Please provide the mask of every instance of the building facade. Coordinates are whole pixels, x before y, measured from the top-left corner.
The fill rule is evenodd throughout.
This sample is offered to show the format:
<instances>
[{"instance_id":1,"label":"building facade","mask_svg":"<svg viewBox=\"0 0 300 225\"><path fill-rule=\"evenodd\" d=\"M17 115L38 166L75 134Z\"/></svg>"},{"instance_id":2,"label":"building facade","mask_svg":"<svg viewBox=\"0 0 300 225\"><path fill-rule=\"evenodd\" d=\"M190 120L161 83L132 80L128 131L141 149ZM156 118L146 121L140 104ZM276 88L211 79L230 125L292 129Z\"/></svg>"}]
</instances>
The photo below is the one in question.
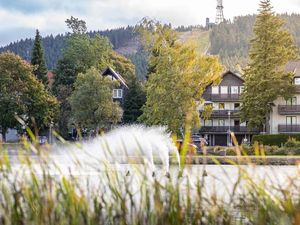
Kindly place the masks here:
<instances>
[{"instance_id":1,"label":"building facade","mask_svg":"<svg viewBox=\"0 0 300 225\"><path fill-rule=\"evenodd\" d=\"M242 123L240 117L240 113L241 101L240 97L244 87L244 79L239 75L230 71L228 71L222 75L222 80L219 86L213 86L211 85L207 87L202 97L204 98L205 102L199 108L201 119L201 127L199 134L207 139L208 144L211 146L228 146L232 145L232 142L230 133L234 132L237 139L240 144L243 142L249 142L254 134L258 134L258 130L252 130L248 129L246 123ZM207 117L207 110L211 112L209 117Z\"/></svg>"},{"instance_id":2,"label":"building facade","mask_svg":"<svg viewBox=\"0 0 300 225\"><path fill-rule=\"evenodd\" d=\"M272 110L268 119L267 133L272 134L287 134L300 133L300 60L295 62L289 62L286 67L286 71L295 73L294 79L294 83L296 86L296 91L292 97L288 99L284 99L283 97L279 97L276 101L273 102L272 106Z\"/></svg>"}]
</instances>

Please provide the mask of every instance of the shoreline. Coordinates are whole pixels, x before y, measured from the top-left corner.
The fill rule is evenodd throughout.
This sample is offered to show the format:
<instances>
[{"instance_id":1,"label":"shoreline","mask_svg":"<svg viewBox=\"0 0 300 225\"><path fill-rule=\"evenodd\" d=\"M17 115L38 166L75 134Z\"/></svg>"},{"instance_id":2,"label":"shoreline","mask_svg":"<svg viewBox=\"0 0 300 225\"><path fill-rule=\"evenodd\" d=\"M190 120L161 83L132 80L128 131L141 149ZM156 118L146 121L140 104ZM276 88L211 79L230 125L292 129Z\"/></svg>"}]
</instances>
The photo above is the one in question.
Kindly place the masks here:
<instances>
[{"instance_id":1,"label":"shoreline","mask_svg":"<svg viewBox=\"0 0 300 225\"><path fill-rule=\"evenodd\" d=\"M206 164L209 165L237 165L235 164L244 165L254 164L257 165L261 165L272 166L270 165L279 166L289 166L300 165L300 156L243 156L239 157L235 156L206 156L208 157L200 156L195 156L191 157L187 157L186 160L186 164L199 165L203 165L206 159ZM170 163L175 165L176 161L175 157L170 157Z\"/></svg>"},{"instance_id":2,"label":"shoreline","mask_svg":"<svg viewBox=\"0 0 300 225\"><path fill-rule=\"evenodd\" d=\"M244 165L254 164L257 165L261 165L287 166L300 165L300 156L239 156L241 157L235 156L221 156L209 155L205 157L200 155L195 156L187 156L185 160L185 164L198 165L203 165L206 160L206 165L237 165L235 164ZM11 150L1 151L0 149L0 158L6 151L11 159L14 159L15 157L29 155L35 157L39 156L35 153L26 151L15 150ZM142 163L140 157L129 157L128 161L134 164ZM170 164L178 164L176 156L170 156L169 160ZM160 160L156 157L154 157L155 164L161 164Z\"/></svg>"}]
</instances>

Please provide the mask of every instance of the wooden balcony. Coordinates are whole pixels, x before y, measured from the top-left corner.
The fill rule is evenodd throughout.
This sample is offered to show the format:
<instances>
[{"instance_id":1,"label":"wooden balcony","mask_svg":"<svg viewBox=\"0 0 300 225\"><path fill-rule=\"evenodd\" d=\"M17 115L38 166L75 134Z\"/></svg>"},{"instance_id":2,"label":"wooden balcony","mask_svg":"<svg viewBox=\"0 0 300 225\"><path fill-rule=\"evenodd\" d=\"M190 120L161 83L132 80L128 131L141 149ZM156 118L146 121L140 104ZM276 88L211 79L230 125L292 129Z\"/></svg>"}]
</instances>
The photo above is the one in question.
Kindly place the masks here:
<instances>
[{"instance_id":1,"label":"wooden balcony","mask_svg":"<svg viewBox=\"0 0 300 225\"><path fill-rule=\"evenodd\" d=\"M300 115L300 105L279 105L278 108L278 113L281 115Z\"/></svg>"},{"instance_id":2,"label":"wooden balcony","mask_svg":"<svg viewBox=\"0 0 300 225\"><path fill-rule=\"evenodd\" d=\"M223 102L227 102L234 101L236 102L240 101L240 94L206 94L202 96L205 100L209 101L220 102L220 101Z\"/></svg>"},{"instance_id":3,"label":"wooden balcony","mask_svg":"<svg viewBox=\"0 0 300 225\"><path fill-rule=\"evenodd\" d=\"M231 126L229 129L229 126L205 126L200 128L200 133L228 133L228 132L230 128L230 132L233 132L238 134L241 133L245 134L254 133L259 133L259 130L257 129L249 129L248 127L244 126Z\"/></svg>"},{"instance_id":4,"label":"wooden balcony","mask_svg":"<svg viewBox=\"0 0 300 225\"><path fill-rule=\"evenodd\" d=\"M278 125L278 132L281 133L300 133L300 125Z\"/></svg>"}]
</instances>

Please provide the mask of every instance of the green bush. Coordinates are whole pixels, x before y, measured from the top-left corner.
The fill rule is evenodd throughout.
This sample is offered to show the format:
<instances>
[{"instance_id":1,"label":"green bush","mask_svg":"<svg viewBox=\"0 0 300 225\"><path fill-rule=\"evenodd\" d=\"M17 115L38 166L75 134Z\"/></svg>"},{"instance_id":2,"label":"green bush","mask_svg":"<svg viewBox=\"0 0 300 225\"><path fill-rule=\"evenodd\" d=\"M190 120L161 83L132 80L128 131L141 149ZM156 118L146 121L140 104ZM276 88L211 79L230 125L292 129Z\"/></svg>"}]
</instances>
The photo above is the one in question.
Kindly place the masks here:
<instances>
[{"instance_id":1,"label":"green bush","mask_svg":"<svg viewBox=\"0 0 300 225\"><path fill-rule=\"evenodd\" d=\"M298 141L294 138L289 138L288 140L284 145L285 148L300 148L300 141Z\"/></svg>"},{"instance_id":2,"label":"green bush","mask_svg":"<svg viewBox=\"0 0 300 225\"><path fill-rule=\"evenodd\" d=\"M272 155L279 156L284 156L288 155L288 151L282 148L279 148L279 149L273 152L272 151Z\"/></svg>"},{"instance_id":3,"label":"green bush","mask_svg":"<svg viewBox=\"0 0 300 225\"><path fill-rule=\"evenodd\" d=\"M280 147L284 145L289 139L289 138L293 138L298 141L300 141L300 134L278 134L276 135L257 135L253 136L252 140L252 144L256 143L254 142L259 142L260 144L272 146L278 146Z\"/></svg>"},{"instance_id":4,"label":"green bush","mask_svg":"<svg viewBox=\"0 0 300 225\"><path fill-rule=\"evenodd\" d=\"M275 145L276 146L263 146L264 152L265 150L265 155L276 155L274 154L280 150L279 146Z\"/></svg>"}]
</instances>

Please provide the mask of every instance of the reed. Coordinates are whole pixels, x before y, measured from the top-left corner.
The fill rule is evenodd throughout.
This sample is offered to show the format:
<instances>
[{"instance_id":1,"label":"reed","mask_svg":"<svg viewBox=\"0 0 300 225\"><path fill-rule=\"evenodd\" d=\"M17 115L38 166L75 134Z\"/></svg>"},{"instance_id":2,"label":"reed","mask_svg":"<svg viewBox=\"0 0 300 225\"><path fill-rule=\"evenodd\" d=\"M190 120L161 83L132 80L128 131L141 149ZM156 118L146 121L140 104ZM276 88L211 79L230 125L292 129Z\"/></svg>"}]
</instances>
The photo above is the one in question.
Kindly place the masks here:
<instances>
[{"instance_id":1,"label":"reed","mask_svg":"<svg viewBox=\"0 0 300 225\"><path fill-rule=\"evenodd\" d=\"M27 153L23 151L18 158L18 163L12 162L8 151L1 149L0 166L0 224L7 225L13 224L78 225L115 224L160 225L213 224L217 225L246 224L264 225L269 224L300 225L300 167L298 167L298 174L294 177L290 177L284 186L266 182L265 179L257 179L243 166L232 163L236 167L238 174L237 178L233 180L232 175L223 170L224 175L231 184L229 190L224 183L225 194L220 195L214 186L207 186L208 179L218 181L218 174L208 174L208 176L190 176L187 168L191 165L184 164L183 174L173 173L170 179L160 175L153 178L147 166L141 165L131 165L131 176L126 176L124 172L118 169L121 165L113 165L106 162L99 162L99 165L82 165L79 158L70 171L66 173L49 157L48 150L25 142ZM93 170L93 176L83 176L75 172ZM236 146L237 155L241 156L242 149ZM32 150L36 152L33 157Z\"/></svg>"}]
</instances>

